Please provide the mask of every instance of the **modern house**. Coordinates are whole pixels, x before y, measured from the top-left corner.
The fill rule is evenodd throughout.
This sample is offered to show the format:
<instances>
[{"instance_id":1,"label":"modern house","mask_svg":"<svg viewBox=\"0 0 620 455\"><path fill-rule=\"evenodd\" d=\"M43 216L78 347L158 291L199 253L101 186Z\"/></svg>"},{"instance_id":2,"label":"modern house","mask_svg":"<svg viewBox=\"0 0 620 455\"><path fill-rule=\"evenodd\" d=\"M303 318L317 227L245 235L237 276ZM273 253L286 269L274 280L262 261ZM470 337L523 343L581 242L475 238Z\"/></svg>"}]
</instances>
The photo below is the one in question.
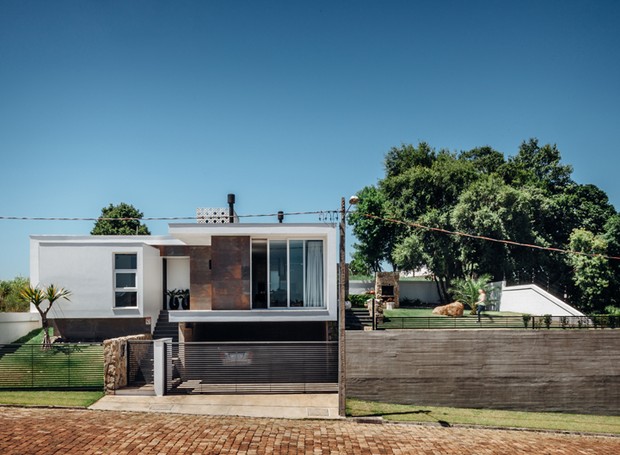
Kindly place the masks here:
<instances>
[{"instance_id":1,"label":"modern house","mask_svg":"<svg viewBox=\"0 0 620 455\"><path fill-rule=\"evenodd\" d=\"M270 352L285 343L334 344L337 339L337 238L335 225L321 223L238 223L233 216L225 216L226 209L211 209L198 216L195 223L170 224L168 236L64 236L34 235L30 237L30 277L33 285L57 284L72 291L70 301L57 301L48 315L56 334L67 340L100 340L134 334L152 334L162 314L172 323L178 323L178 341L183 342L236 343L271 343ZM248 363L249 359L229 350L221 363Z\"/></svg>"},{"instance_id":2,"label":"modern house","mask_svg":"<svg viewBox=\"0 0 620 455\"><path fill-rule=\"evenodd\" d=\"M333 225L276 223L272 224L214 223L169 224L169 236L64 236L34 235L30 237L30 277L33 285L57 284L72 291L71 301L57 301L49 316L59 334L66 339L101 339L130 334L152 333L160 311L169 310L170 321L179 322L185 341L232 341L327 340L332 326L337 319L336 229ZM179 304L169 297L172 289L189 291L189 297Z\"/></svg>"}]
</instances>

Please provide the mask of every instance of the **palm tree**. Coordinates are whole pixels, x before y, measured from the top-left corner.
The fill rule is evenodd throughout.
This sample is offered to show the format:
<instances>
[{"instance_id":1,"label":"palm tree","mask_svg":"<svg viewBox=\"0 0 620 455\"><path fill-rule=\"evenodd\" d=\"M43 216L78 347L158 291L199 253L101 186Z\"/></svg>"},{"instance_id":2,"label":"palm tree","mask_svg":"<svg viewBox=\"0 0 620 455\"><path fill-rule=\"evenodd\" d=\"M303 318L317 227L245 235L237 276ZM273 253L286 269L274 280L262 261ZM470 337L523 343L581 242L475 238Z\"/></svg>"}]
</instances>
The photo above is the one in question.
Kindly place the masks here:
<instances>
[{"instance_id":1,"label":"palm tree","mask_svg":"<svg viewBox=\"0 0 620 455\"><path fill-rule=\"evenodd\" d=\"M491 275L483 275L477 278L457 279L453 281L453 285L451 289L452 294L455 299L468 306L472 309L470 314L476 314L476 303L479 293L479 289L483 289L488 292L488 284L491 279Z\"/></svg>"},{"instance_id":2,"label":"palm tree","mask_svg":"<svg viewBox=\"0 0 620 455\"><path fill-rule=\"evenodd\" d=\"M47 314L52 307L54 302L62 298L68 300L71 293L70 291L52 284L42 290L29 284L21 290L21 296L29 303L33 304L41 316L42 326L44 333L42 345L45 350L51 346L51 341L49 333L49 322L47 318ZM48 303L47 307L43 309L43 304L46 300Z\"/></svg>"}]
</instances>

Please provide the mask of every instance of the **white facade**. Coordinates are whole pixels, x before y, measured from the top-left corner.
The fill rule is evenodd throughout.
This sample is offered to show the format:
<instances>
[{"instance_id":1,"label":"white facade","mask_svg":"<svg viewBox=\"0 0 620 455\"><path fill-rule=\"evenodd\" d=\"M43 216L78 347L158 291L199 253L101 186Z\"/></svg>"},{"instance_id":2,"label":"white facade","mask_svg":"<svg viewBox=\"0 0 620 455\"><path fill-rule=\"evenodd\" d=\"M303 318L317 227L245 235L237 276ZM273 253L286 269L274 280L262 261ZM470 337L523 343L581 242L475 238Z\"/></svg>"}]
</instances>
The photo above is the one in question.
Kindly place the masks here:
<instances>
[{"instance_id":1,"label":"white facade","mask_svg":"<svg viewBox=\"0 0 620 455\"><path fill-rule=\"evenodd\" d=\"M541 316L547 314L554 316L584 316L584 314L537 286L533 284L522 285L503 287L501 293L500 311L521 313Z\"/></svg>"},{"instance_id":2,"label":"white facade","mask_svg":"<svg viewBox=\"0 0 620 455\"><path fill-rule=\"evenodd\" d=\"M195 224L170 224L170 236L30 236L30 284L42 287L52 284L71 290L70 301L57 300L48 316L52 319L78 319L151 318L151 331L163 306L165 291L173 289L182 290L191 288L191 258L188 254L166 256L161 247L209 246L214 236L227 236L248 237L252 239L319 239L323 241L324 255L324 308L287 308L249 309L244 311L191 309L170 311L170 321L177 322L322 321L337 321L337 239L335 226L320 224ZM116 283L115 256L120 254L136 255L137 263L135 270L136 306L115 306ZM166 277L164 278L164 257L166 261Z\"/></svg>"},{"instance_id":3,"label":"white facade","mask_svg":"<svg viewBox=\"0 0 620 455\"><path fill-rule=\"evenodd\" d=\"M94 318L121 318L150 317L153 321L157 319L162 302L162 268L159 250L145 242L169 241L162 238L94 236L82 237L50 236L31 236L31 252L30 275L31 284L42 287L52 284L71 290L70 301L61 299L56 302L48 315L50 318L69 319ZM135 307L115 307L114 262L115 254L136 254L138 266L136 270L137 303Z\"/></svg>"}]
</instances>

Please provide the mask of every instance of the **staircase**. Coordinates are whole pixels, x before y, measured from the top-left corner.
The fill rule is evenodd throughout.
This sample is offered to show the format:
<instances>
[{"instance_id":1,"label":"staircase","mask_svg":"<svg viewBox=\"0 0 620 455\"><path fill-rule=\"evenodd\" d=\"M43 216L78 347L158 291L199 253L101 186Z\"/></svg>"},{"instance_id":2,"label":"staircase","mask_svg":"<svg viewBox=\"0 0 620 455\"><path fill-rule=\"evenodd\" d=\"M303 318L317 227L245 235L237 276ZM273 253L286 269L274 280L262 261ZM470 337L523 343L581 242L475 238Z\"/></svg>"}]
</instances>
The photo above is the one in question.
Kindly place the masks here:
<instances>
[{"instance_id":1,"label":"staircase","mask_svg":"<svg viewBox=\"0 0 620 455\"><path fill-rule=\"evenodd\" d=\"M168 310L161 310L153 332L153 339L172 338L172 341L175 343L179 341L178 330L178 323L169 321L169 317Z\"/></svg>"},{"instance_id":2,"label":"staircase","mask_svg":"<svg viewBox=\"0 0 620 455\"><path fill-rule=\"evenodd\" d=\"M372 318L368 310L364 308L352 308L346 310L345 324L346 330L363 330L365 326L372 327Z\"/></svg>"}]
</instances>

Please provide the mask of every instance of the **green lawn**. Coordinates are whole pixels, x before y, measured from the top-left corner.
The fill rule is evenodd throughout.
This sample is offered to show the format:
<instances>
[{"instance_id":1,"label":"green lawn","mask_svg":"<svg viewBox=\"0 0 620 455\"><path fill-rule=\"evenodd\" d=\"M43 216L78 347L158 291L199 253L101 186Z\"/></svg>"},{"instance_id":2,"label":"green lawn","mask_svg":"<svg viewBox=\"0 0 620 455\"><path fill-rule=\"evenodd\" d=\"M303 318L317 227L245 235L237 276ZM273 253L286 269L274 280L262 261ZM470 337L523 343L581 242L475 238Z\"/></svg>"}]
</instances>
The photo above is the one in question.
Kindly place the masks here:
<instances>
[{"instance_id":1,"label":"green lawn","mask_svg":"<svg viewBox=\"0 0 620 455\"><path fill-rule=\"evenodd\" d=\"M0 391L0 405L35 406L57 406L80 407L88 407L103 397L104 393L97 391L88 392L76 391Z\"/></svg>"},{"instance_id":2,"label":"green lawn","mask_svg":"<svg viewBox=\"0 0 620 455\"><path fill-rule=\"evenodd\" d=\"M450 426L455 424L466 425L476 425L509 428L519 428L537 430L549 430L596 433L620 434L620 416L604 416L557 413L542 413L511 411L488 410L390 404L350 399L347 402L347 415L351 417L382 417L386 420L402 422L438 423L444 426Z\"/></svg>"},{"instance_id":3,"label":"green lawn","mask_svg":"<svg viewBox=\"0 0 620 455\"><path fill-rule=\"evenodd\" d=\"M432 314L432 309L397 308L392 310L385 310L384 315L384 323L379 326L385 329L394 329L455 328L524 328L522 317L520 313L503 312L493 311L486 311L482 313L480 323L477 322L477 315L471 315L469 309L465 310L463 317L454 317Z\"/></svg>"},{"instance_id":4,"label":"green lawn","mask_svg":"<svg viewBox=\"0 0 620 455\"><path fill-rule=\"evenodd\" d=\"M16 342L15 346L8 345L0 349L0 389L57 388L78 387L82 388L103 389L103 347L98 344L54 344L50 349L44 350L41 347L43 332L39 329L30 333Z\"/></svg>"}]
</instances>

